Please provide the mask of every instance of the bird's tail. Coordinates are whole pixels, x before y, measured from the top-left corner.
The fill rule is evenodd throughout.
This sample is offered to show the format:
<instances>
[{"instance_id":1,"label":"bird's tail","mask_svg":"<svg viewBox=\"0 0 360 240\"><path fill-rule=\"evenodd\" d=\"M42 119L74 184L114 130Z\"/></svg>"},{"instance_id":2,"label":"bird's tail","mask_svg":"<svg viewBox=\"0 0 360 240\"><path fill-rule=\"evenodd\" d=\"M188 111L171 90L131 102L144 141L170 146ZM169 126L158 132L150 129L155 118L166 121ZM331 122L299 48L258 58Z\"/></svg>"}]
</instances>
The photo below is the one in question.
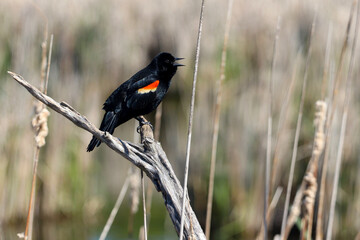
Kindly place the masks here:
<instances>
[{"instance_id":1,"label":"bird's tail","mask_svg":"<svg viewBox=\"0 0 360 240\"><path fill-rule=\"evenodd\" d=\"M100 130L107 132L111 133L112 135L116 126L116 114L113 112L106 112L100 126ZM99 147L102 141L94 136L93 136L87 148L87 152L88 152L92 151L95 147Z\"/></svg>"}]
</instances>

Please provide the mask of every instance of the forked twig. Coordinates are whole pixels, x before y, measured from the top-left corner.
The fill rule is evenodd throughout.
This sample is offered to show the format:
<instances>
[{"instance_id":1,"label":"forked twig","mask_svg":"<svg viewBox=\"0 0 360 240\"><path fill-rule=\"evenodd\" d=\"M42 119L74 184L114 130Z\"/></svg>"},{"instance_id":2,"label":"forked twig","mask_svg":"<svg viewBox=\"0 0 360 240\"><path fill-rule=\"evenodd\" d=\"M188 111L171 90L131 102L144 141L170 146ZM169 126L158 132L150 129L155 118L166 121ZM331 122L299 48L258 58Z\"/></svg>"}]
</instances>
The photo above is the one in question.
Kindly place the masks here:
<instances>
[{"instance_id":1,"label":"forked twig","mask_svg":"<svg viewBox=\"0 0 360 240\"><path fill-rule=\"evenodd\" d=\"M50 108L67 118L77 126L87 131L98 138L105 144L137 167L143 170L145 174L149 177L157 190L162 193L165 205L178 235L180 231L181 209L181 202L183 193L183 189L177 177L176 176L168 159L160 144L154 141L153 134L151 127L147 125L143 125L140 132L142 144L136 144L113 137L111 134L100 131L95 125L88 121L86 117L80 114L68 107L57 102L50 97L42 93L26 81L20 75L10 72L8 72L15 80L29 91L32 95ZM195 214L191 208L190 204L186 204L184 218L184 237L188 238L192 233L190 226L190 218L192 223L193 232L197 239L205 240L205 236Z\"/></svg>"}]
</instances>

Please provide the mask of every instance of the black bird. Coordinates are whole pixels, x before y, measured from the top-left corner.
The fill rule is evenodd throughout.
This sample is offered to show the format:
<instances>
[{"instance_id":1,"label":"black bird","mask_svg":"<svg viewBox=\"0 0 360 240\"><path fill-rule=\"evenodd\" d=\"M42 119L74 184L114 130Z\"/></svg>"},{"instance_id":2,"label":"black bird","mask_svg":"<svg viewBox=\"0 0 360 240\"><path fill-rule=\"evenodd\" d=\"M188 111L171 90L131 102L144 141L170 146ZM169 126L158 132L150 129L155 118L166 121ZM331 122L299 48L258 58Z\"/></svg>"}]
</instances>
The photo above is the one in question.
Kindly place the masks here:
<instances>
[{"instance_id":1,"label":"black bird","mask_svg":"<svg viewBox=\"0 0 360 240\"><path fill-rule=\"evenodd\" d=\"M172 78L176 72L178 66L185 66L176 62L176 60L180 60L184 58L175 58L170 53L162 52L153 59L148 66L138 72L128 80L122 84L108 97L102 108L106 111L99 129L113 134L115 128L133 118L134 118L143 123L139 116L147 114L156 109L168 91ZM87 148L88 153L93 150L93 149L101 144L102 141L93 136Z\"/></svg>"}]
</instances>

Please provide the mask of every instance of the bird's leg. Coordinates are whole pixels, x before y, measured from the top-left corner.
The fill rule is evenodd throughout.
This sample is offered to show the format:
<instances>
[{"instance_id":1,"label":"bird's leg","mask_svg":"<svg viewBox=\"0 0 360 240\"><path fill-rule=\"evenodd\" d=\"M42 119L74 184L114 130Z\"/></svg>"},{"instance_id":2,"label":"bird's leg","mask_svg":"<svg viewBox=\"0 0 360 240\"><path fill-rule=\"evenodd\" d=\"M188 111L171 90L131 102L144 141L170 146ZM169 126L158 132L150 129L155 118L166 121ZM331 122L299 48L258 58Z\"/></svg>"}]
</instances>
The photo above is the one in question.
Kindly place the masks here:
<instances>
[{"instance_id":1,"label":"bird's leg","mask_svg":"<svg viewBox=\"0 0 360 240\"><path fill-rule=\"evenodd\" d=\"M153 131L153 127L152 124L148 121L142 116L139 116L134 118L139 121L139 128L138 126L137 131L139 134L141 127L141 126L145 125L149 125Z\"/></svg>"},{"instance_id":2,"label":"bird's leg","mask_svg":"<svg viewBox=\"0 0 360 240\"><path fill-rule=\"evenodd\" d=\"M150 122L146 120L143 116L139 116L134 118L137 120L138 120L140 125L150 124Z\"/></svg>"}]
</instances>

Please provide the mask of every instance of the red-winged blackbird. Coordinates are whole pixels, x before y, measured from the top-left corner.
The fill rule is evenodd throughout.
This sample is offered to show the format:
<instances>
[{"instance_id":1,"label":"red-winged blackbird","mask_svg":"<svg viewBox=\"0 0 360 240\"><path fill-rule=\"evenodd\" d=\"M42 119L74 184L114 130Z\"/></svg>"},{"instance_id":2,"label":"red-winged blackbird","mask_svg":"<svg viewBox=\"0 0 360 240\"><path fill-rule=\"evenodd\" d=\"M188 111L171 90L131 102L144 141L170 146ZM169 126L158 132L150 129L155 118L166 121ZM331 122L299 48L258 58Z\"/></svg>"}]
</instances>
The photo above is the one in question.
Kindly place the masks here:
<instances>
[{"instance_id":1,"label":"red-winged blackbird","mask_svg":"<svg viewBox=\"0 0 360 240\"><path fill-rule=\"evenodd\" d=\"M120 125L133 118L136 118L139 122L143 121L138 117L147 114L155 110L162 100L167 92L172 78L176 72L178 66L185 66L174 61L184 59L182 58L175 58L169 53L164 52L159 54L152 60L148 66L138 72L125 82L118 87L108 98L103 105L103 109L106 111L104 117L100 126L100 130L108 132L112 134L115 128ZM87 148L88 153L91 151L102 143L94 135Z\"/></svg>"}]
</instances>

